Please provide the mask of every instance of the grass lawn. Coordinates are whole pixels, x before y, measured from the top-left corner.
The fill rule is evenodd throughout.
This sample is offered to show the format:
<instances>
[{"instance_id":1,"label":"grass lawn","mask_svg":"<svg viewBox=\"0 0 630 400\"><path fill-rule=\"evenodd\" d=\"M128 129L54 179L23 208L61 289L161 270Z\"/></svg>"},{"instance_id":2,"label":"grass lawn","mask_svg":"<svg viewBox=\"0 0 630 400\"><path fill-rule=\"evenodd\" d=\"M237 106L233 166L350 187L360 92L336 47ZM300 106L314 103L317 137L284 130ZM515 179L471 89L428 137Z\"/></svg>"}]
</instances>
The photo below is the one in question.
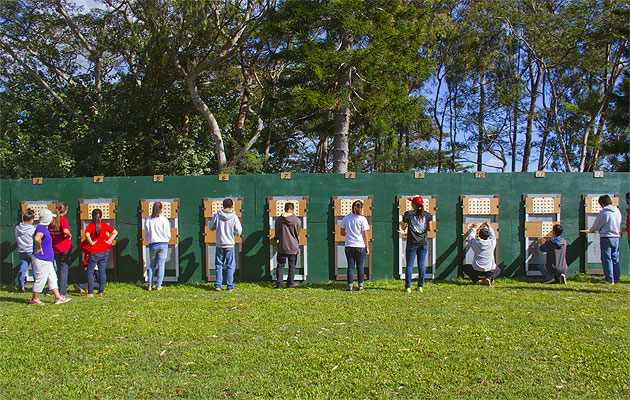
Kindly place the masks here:
<instances>
[{"instance_id":1,"label":"grass lawn","mask_svg":"<svg viewBox=\"0 0 630 400\"><path fill-rule=\"evenodd\" d=\"M630 399L630 284L627 278L617 285L603 285L590 278L578 277L565 286L500 279L494 288L475 286L462 281L426 283L424 293L404 294L402 282L385 281L368 283L366 292L344 292L342 284L309 284L293 290L272 291L269 284L240 284L234 292L215 292L206 284L169 286L160 292L148 292L132 284L108 284L103 298L74 298L69 304L54 306L51 297L45 297L46 307L28 305L29 293L17 293L6 285L0 294L0 399L158 398L313 399L512 398L516 399L583 398Z\"/></svg>"}]
</instances>

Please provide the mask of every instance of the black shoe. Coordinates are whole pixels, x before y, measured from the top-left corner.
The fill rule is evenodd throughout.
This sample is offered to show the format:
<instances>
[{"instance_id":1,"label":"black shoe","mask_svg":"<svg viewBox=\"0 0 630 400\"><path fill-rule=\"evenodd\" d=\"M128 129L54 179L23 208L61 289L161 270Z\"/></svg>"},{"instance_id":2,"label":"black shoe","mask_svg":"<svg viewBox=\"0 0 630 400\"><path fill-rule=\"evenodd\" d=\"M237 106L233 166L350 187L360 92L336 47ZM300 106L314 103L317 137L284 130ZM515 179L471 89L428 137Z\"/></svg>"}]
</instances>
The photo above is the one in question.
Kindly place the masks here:
<instances>
[{"instance_id":1,"label":"black shoe","mask_svg":"<svg viewBox=\"0 0 630 400\"><path fill-rule=\"evenodd\" d=\"M279 286L278 284L273 288L276 289L282 289L282 285L280 284Z\"/></svg>"}]
</instances>

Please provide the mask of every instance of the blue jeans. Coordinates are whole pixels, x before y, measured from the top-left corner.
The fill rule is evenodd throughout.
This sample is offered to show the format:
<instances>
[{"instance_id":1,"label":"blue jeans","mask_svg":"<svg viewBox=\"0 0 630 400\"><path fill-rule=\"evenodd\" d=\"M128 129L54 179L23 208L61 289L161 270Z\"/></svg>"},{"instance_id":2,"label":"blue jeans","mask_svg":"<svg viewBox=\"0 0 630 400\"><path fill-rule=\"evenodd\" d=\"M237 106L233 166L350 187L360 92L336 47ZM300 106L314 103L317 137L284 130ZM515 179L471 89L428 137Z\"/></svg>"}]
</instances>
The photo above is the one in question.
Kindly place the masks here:
<instances>
[{"instance_id":1,"label":"blue jeans","mask_svg":"<svg viewBox=\"0 0 630 400\"><path fill-rule=\"evenodd\" d=\"M358 275L358 282L359 286L363 286L364 280L364 268L365 248L345 247L345 251L348 267L348 286L352 286L354 282L354 274L355 264L357 269Z\"/></svg>"},{"instance_id":2,"label":"blue jeans","mask_svg":"<svg viewBox=\"0 0 630 400\"><path fill-rule=\"evenodd\" d=\"M601 261L606 282L619 282L620 275L619 254L619 238L611 237L600 237Z\"/></svg>"},{"instance_id":3,"label":"blue jeans","mask_svg":"<svg viewBox=\"0 0 630 400\"><path fill-rule=\"evenodd\" d=\"M147 272L147 281L149 286L152 286L156 266L157 264L157 282L156 287L161 289L165 271L165 264L168 252L168 244L163 244L154 246L149 248L150 258L150 266Z\"/></svg>"},{"instance_id":4,"label":"blue jeans","mask_svg":"<svg viewBox=\"0 0 630 400\"><path fill-rule=\"evenodd\" d=\"M57 268L59 291L61 295L67 295L67 285L68 271L72 248L67 251L54 254L55 263Z\"/></svg>"},{"instance_id":5,"label":"blue jeans","mask_svg":"<svg viewBox=\"0 0 630 400\"><path fill-rule=\"evenodd\" d=\"M222 288L223 276L223 267L225 266L227 269L227 275L226 279L227 289L230 290L234 289L233 280L235 270L234 247L222 248L217 247L215 256L216 276L215 288Z\"/></svg>"},{"instance_id":6,"label":"blue jeans","mask_svg":"<svg viewBox=\"0 0 630 400\"><path fill-rule=\"evenodd\" d=\"M412 275L413 267L415 262L415 258L417 258L418 269L419 273L418 287L423 287L425 276L425 269L426 259L428 251L428 245L407 245L406 250L406 257L405 288L411 288Z\"/></svg>"},{"instance_id":7,"label":"blue jeans","mask_svg":"<svg viewBox=\"0 0 630 400\"><path fill-rule=\"evenodd\" d=\"M32 253L26 253L18 252L19 259L20 261L18 269L17 278L17 285L19 290L25 289L24 288L25 283L27 270L29 265L32 265L31 258L32 260ZM34 275L34 270L33 273Z\"/></svg>"},{"instance_id":8,"label":"blue jeans","mask_svg":"<svg viewBox=\"0 0 630 400\"><path fill-rule=\"evenodd\" d=\"M103 294L106 282L106 265L109 253L110 252L101 252L89 254L87 268L87 290L88 294L93 294L94 284L94 273L96 265L98 265L98 277L99 289L98 294Z\"/></svg>"}]
</instances>

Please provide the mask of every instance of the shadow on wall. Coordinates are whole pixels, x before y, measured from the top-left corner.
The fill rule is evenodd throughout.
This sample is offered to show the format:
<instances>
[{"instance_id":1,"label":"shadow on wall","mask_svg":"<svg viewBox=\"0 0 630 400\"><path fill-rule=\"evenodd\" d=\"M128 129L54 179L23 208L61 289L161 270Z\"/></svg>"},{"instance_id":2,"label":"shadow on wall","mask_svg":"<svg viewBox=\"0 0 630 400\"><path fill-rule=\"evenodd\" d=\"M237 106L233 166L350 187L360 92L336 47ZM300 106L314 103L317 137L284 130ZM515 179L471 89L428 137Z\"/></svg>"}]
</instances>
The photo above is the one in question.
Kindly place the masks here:
<instances>
[{"instance_id":1,"label":"shadow on wall","mask_svg":"<svg viewBox=\"0 0 630 400\"><path fill-rule=\"evenodd\" d=\"M16 250L17 250L17 244L5 241L0 244L0 252L4 257L4 258L0 266L0 282L11 282L13 285L17 276L17 269L19 265L18 262Z\"/></svg>"},{"instance_id":2,"label":"shadow on wall","mask_svg":"<svg viewBox=\"0 0 630 400\"><path fill-rule=\"evenodd\" d=\"M575 262L579 258L581 258L584 254L586 236L579 236L568 244L566 254L566 259L568 266ZM585 272L581 265L579 272Z\"/></svg>"},{"instance_id":3,"label":"shadow on wall","mask_svg":"<svg viewBox=\"0 0 630 400\"><path fill-rule=\"evenodd\" d=\"M267 274L266 262L261 263L260 260L265 260L267 258L263 252L269 248L264 245L268 241L263 239L263 231L255 231L248 234L245 241L243 243L243 250L241 268L243 269L241 281L246 282L254 282L259 281L264 278ZM263 243L262 244L255 253L254 250L259 243Z\"/></svg>"},{"instance_id":4,"label":"shadow on wall","mask_svg":"<svg viewBox=\"0 0 630 400\"><path fill-rule=\"evenodd\" d=\"M191 236L179 242L179 259L180 275L179 280L182 282L189 282L194 275L196 270L200 267L200 263L197 260L194 252L192 250L191 252L192 240ZM205 254L205 245L202 250L202 254ZM202 279L204 278L202 275Z\"/></svg>"}]
</instances>

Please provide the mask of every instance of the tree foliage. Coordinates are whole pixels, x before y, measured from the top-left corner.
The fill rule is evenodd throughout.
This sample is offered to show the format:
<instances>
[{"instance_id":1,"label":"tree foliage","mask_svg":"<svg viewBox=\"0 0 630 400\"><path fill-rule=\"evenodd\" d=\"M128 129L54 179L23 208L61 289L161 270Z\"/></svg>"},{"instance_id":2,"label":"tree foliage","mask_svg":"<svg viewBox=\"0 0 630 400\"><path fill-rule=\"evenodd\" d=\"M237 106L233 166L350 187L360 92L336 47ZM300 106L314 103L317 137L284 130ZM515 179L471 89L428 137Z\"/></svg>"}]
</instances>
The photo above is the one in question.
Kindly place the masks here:
<instances>
[{"instance_id":1,"label":"tree foliage","mask_svg":"<svg viewBox=\"0 0 630 400\"><path fill-rule=\"evenodd\" d=\"M469 169L589 171L599 169L628 171L629 5L621 0L530 1L334 0L309 1L293 0L103 0L99 8L84 11L71 0L6 0L0 3L0 133L1 177L177 174L182 175L212 174L220 171L258 173L288 170L303 172L398 172L415 170L460 171Z\"/></svg>"}]
</instances>

